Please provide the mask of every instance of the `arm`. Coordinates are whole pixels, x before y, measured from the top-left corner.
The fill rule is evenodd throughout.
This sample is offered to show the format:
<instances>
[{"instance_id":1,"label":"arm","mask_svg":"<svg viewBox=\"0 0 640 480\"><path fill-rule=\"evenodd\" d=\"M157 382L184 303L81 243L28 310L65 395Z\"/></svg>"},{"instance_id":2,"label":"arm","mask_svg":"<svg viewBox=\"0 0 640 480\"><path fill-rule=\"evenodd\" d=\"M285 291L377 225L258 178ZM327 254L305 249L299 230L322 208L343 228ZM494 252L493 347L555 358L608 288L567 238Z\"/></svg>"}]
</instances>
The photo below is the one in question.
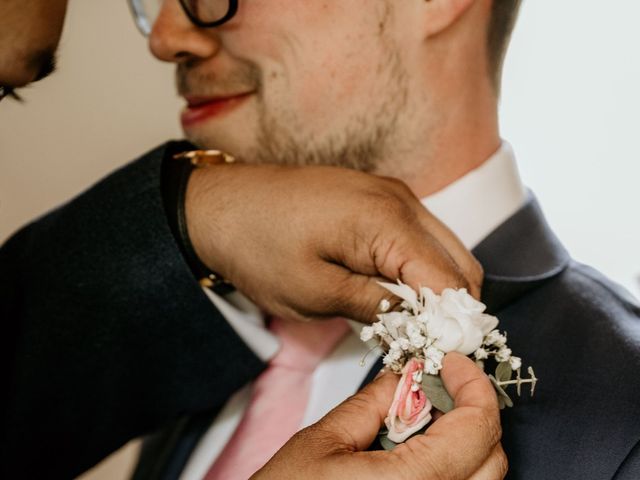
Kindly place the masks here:
<instances>
[{"instance_id":1,"label":"arm","mask_svg":"<svg viewBox=\"0 0 640 480\"><path fill-rule=\"evenodd\" d=\"M209 302L183 261L167 227L159 191L159 172L163 151L162 147L107 178L77 199L17 233L0 250L0 316L3 333L1 356L4 388L1 396L0 465L0 477L12 478L13 468L19 468L24 476L30 468L41 468L69 477L81 472L133 437L155 428L185 411L195 411L224 403L228 395L262 370L262 364L243 343ZM224 368L230 351L244 360L233 373Z\"/></svg>"}]
</instances>

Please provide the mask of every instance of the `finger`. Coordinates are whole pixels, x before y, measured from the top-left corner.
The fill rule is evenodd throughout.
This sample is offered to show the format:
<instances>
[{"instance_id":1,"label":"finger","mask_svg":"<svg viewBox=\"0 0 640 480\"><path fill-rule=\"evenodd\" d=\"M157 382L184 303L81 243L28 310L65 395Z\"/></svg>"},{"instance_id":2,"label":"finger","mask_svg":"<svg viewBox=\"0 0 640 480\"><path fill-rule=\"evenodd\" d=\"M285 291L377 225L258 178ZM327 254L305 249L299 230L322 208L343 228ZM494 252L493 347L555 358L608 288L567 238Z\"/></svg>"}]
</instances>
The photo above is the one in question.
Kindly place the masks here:
<instances>
[{"instance_id":1,"label":"finger","mask_svg":"<svg viewBox=\"0 0 640 480\"><path fill-rule=\"evenodd\" d=\"M444 357L441 373L441 377L448 392L454 400L456 409L464 407L477 408L484 410L490 413L495 413L499 410L495 391L488 377L472 360L465 356L455 352L451 352ZM499 418L495 416L491 418L499 423Z\"/></svg>"},{"instance_id":2,"label":"finger","mask_svg":"<svg viewBox=\"0 0 640 480\"><path fill-rule=\"evenodd\" d=\"M323 431L326 440L332 441L337 450L362 451L369 447L377 435L389 410L398 381L398 376L392 373L384 373L378 377L357 393L339 405L330 412L325 417L309 428L309 435L318 435Z\"/></svg>"},{"instance_id":3,"label":"finger","mask_svg":"<svg viewBox=\"0 0 640 480\"><path fill-rule=\"evenodd\" d=\"M445 288L467 288L471 291L471 284L460 267L442 244L428 232L418 225L414 229L408 228L405 224L403 237L398 236L382 239L387 243L381 245L374 255L380 274L394 281L398 279L416 289L422 286L431 288L438 293Z\"/></svg>"},{"instance_id":4,"label":"finger","mask_svg":"<svg viewBox=\"0 0 640 480\"><path fill-rule=\"evenodd\" d=\"M424 435L413 437L406 442L407 449L398 448L394 451L403 456L405 461L410 462L420 468L419 457L435 459L428 467L440 469L447 474L446 478L467 479L482 466L500 440L501 432L496 395L486 375L470 360L462 355L451 353L446 356L441 374L447 389L454 399L455 408L434 422Z\"/></svg>"},{"instance_id":5,"label":"finger","mask_svg":"<svg viewBox=\"0 0 640 480\"><path fill-rule=\"evenodd\" d=\"M342 282L336 286L334 298L336 315L358 321L365 324L370 324L378 320L376 315L382 312L381 307L384 300L389 301L390 308L399 301L391 292L381 286L379 282L385 282L390 280L380 276L371 276L354 273L342 267L333 266L342 270L335 275L342 278Z\"/></svg>"},{"instance_id":6,"label":"finger","mask_svg":"<svg viewBox=\"0 0 640 480\"><path fill-rule=\"evenodd\" d=\"M294 297L286 302L281 302L280 309L291 318L297 319L320 320L337 317L342 317L358 321L365 324L370 324L377 320L376 314L380 313L380 304L383 299L388 299L392 305L397 299L393 294L379 285L378 281L389 281L381 277L356 273L343 266L333 263L323 261L317 263L314 268L314 283L308 283L300 282Z\"/></svg>"},{"instance_id":7,"label":"finger","mask_svg":"<svg viewBox=\"0 0 640 480\"><path fill-rule=\"evenodd\" d=\"M390 406L393 394L398 382L398 376L390 373L384 373L377 376L370 384L335 408L319 421L295 434L252 479L265 478L299 478L299 472L309 472L309 478L371 478L380 462L385 452L362 452L372 443L380 428ZM282 472L290 472L288 476Z\"/></svg>"},{"instance_id":8,"label":"finger","mask_svg":"<svg viewBox=\"0 0 640 480\"><path fill-rule=\"evenodd\" d=\"M425 241L430 242L432 236L445 249L459 268L468 285L462 284L450 284L440 282L438 286L427 285L439 293L443 288L456 286L467 288L472 295L479 299L483 275L482 267L456 235L443 223L428 210L406 185L394 179L385 178L386 181L394 185L393 191L402 199L409 209L412 209L418 224L424 229ZM418 279L418 283L414 284L413 279L404 278L405 282L416 288L422 280ZM406 273L411 276L411 271Z\"/></svg>"},{"instance_id":9,"label":"finger","mask_svg":"<svg viewBox=\"0 0 640 480\"><path fill-rule=\"evenodd\" d=\"M494 449L491 455L480 468L480 469L473 474L468 480L502 480L506 476L508 469L508 460L500 443Z\"/></svg>"},{"instance_id":10,"label":"finger","mask_svg":"<svg viewBox=\"0 0 640 480\"><path fill-rule=\"evenodd\" d=\"M480 294L483 277L483 270L481 265L455 234L445 225L429 212L425 208L418 216L418 220L426 231L433 235L449 254L458 266L462 274L468 283L467 287L469 291L475 298L479 298Z\"/></svg>"}]
</instances>

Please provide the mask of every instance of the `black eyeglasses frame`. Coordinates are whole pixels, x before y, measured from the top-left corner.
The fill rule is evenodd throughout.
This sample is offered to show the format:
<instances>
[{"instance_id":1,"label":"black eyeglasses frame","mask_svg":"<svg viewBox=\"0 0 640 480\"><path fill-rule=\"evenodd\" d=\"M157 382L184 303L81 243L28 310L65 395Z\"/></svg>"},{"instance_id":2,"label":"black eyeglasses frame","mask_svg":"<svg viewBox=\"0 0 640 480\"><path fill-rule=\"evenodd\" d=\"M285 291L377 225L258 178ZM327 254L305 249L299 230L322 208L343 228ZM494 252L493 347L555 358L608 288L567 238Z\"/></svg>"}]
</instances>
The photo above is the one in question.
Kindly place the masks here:
<instances>
[{"instance_id":1,"label":"black eyeglasses frame","mask_svg":"<svg viewBox=\"0 0 640 480\"><path fill-rule=\"evenodd\" d=\"M178 0L185 14L193 24L201 28L211 28L219 26L227 22L233 18L237 12L238 8L238 0L227 0L229 7L226 14L220 19L210 22L205 22L199 19L191 10L188 5L188 0ZM128 0L128 2L138 28L145 36L149 35L153 26L148 24L148 18L145 16L144 11L138 0Z\"/></svg>"}]
</instances>

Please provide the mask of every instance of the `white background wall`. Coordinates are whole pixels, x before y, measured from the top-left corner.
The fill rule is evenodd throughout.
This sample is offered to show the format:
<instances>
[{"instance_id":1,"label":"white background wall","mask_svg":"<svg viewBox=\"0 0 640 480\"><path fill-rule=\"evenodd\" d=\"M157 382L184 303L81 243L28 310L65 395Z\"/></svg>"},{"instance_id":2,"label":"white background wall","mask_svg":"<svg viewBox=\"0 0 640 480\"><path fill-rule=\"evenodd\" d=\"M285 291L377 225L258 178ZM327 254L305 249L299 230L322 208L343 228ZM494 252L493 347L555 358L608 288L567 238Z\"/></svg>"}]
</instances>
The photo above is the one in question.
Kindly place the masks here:
<instances>
[{"instance_id":1,"label":"white background wall","mask_svg":"<svg viewBox=\"0 0 640 480\"><path fill-rule=\"evenodd\" d=\"M640 141L640 2L629 0L606 2L599 0L526 0L506 66L501 113L503 136L513 144L520 161L523 180L535 191L551 223L575 257L598 268L640 295ZM163 140L180 135L176 113L181 103L174 97L171 68L153 61L146 51L146 45L133 26L125 1L73 0L61 52L60 71L50 79L23 93L29 103L20 106L5 101L0 107L0 241L25 222L74 195L111 170ZM119 478L112 469L103 478Z\"/></svg>"},{"instance_id":2,"label":"white background wall","mask_svg":"<svg viewBox=\"0 0 640 480\"><path fill-rule=\"evenodd\" d=\"M640 30L640 3L633 0L600 1L596 0L526 0L506 65L501 117L503 136L512 142L518 156L523 179L536 193L552 225L575 258L596 267L638 295L640 291Z\"/></svg>"}]
</instances>

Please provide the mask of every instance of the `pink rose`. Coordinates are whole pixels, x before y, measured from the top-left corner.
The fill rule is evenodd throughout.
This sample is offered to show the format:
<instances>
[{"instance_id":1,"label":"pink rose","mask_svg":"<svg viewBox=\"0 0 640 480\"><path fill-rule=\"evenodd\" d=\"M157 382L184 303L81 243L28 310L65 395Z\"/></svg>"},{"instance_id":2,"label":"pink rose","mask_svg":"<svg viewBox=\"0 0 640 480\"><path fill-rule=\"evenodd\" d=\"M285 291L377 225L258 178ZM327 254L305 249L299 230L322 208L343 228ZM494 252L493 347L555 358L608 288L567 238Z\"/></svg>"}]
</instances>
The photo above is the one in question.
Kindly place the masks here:
<instances>
[{"instance_id":1,"label":"pink rose","mask_svg":"<svg viewBox=\"0 0 640 480\"><path fill-rule=\"evenodd\" d=\"M388 438L392 441L398 443L404 442L407 438L424 427L431 419L432 404L427 398L421 387L420 381L416 381L416 377L420 379L424 365L422 361L413 358L404 366L401 377L395 392L393 402L385 419L385 423L389 431ZM412 386L417 385L417 389Z\"/></svg>"}]
</instances>

